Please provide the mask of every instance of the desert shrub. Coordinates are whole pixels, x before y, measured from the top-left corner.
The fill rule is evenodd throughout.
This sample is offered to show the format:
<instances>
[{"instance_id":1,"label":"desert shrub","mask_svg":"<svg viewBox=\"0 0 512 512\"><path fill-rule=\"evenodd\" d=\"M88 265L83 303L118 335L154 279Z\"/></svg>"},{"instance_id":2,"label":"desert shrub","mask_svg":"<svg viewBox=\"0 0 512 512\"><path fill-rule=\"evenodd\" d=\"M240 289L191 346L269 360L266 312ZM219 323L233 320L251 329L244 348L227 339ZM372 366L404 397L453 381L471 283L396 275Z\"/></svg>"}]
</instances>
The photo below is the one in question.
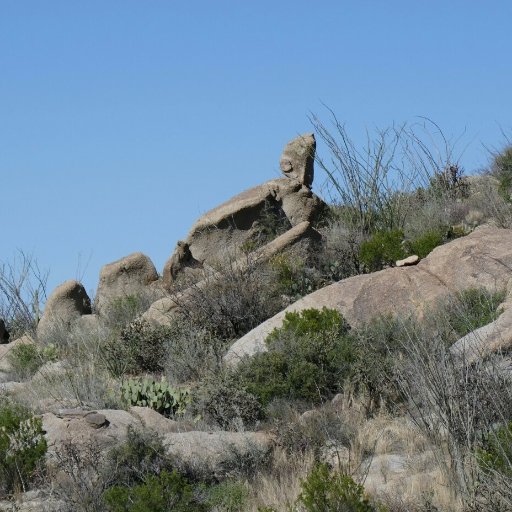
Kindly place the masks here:
<instances>
[{"instance_id":1,"label":"desert shrub","mask_svg":"<svg viewBox=\"0 0 512 512\"><path fill-rule=\"evenodd\" d=\"M169 472L164 470L159 475L150 475L145 478L144 482L131 487L114 486L107 490L104 497L109 512L166 512L170 510L178 512L190 512L207 510L200 504L194 495L194 489L184 476L180 475L176 470Z\"/></svg>"},{"instance_id":2,"label":"desert shrub","mask_svg":"<svg viewBox=\"0 0 512 512\"><path fill-rule=\"evenodd\" d=\"M434 173L430 180L429 192L435 196L446 196L453 200L467 198L469 191L469 184L467 179L464 175L464 169L457 164L453 164L449 165L446 165L442 171Z\"/></svg>"},{"instance_id":3,"label":"desert shrub","mask_svg":"<svg viewBox=\"0 0 512 512\"><path fill-rule=\"evenodd\" d=\"M206 328L196 324L185 318L178 318L168 327L169 337L167 343L167 358L165 362L165 372L170 382L178 383L202 380L213 374L218 374L223 364L223 356L227 346L226 342Z\"/></svg>"},{"instance_id":4,"label":"desert shrub","mask_svg":"<svg viewBox=\"0 0 512 512\"><path fill-rule=\"evenodd\" d=\"M15 492L28 490L31 484L44 467L43 458L47 449L47 445L42 427L41 419L33 416L29 410L5 398L0 398L0 495L5 496Z\"/></svg>"},{"instance_id":5,"label":"desert shrub","mask_svg":"<svg viewBox=\"0 0 512 512\"><path fill-rule=\"evenodd\" d=\"M370 413L382 406L392 410L402 402L402 397L397 387L395 371L396 367L396 361L401 357L403 343L409 332L415 328L413 321L409 319L404 319L391 316L379 316L354 331L355 344L357 357L354 362L352 381L358 393L368 397L367 412Z\"/></svg>"},{"instance_id":6,"label":"desert shrub","mask_svg":"<svg viewBox=\"0 0 512 512\"><path fill-rule=\"evenodd\" d=\"M192 406L194 413L201 416L207 423L228 430L241 430L255 426L264 416L263 409L256 396L247 391L238 378L232 372L224 372L216 376L212 376L201 383L195 391Z\"/></svg>"},{"instance_id":7,"label":"desert shrub","mask_svg":"<svg viewBox=\"0 0 512 512\"><path fill-rule=\"evenodd\" d=\"M512 146L508 146L500 153L495 156L494 161L491 167L491 174L497 178L499 183L498 188L500 194L505 200L510 201L510 194L512 187Z\"/></svg>"},{"instance_id":8,"label":"desert shrub","mask_svg":"<svg viewBox=\"0 0 512 512\"><path fill-rule=\"evenodd\" d=\"M297 300L301 297L311 293L320 286L320 277L311 266L309 266L304 258L297 257L290 253L281 253L272 258L269 265L276 274L276 280L274 286L276 292L290 297L292 301Z\"/></svg>"},{"instance_id":9,"label":"desert shrub","mask_svg":"<svg viewBox=\"0 0 512 512\"><path fill-rule=\"evenodd\" d=\"M492 472L496 471L512 479L512 421L506 424L500 426L486 435L481 447L477 451L477 457L480 467L486 472Z\"/></svg>"},{"instance_id":10,"label":"desert shrub","mask_svg":"<svg viewBox=\"0 0 512 512\"><path fill-rule=\"evenodd\" d=\"M239 481L225 481L211 487L207 493L207 504L210 509L220 512L238 512L246 509L246 505L249 495L249 491L246 485Z\"/></svg>"},{"instance_id":11,"label":"desert shrub","mask_svg":"<svg viewBox=\"0 0 512 512\"><path fill-rule=\"evenodd\" d=\"M58 353L57 349L54 344L49 344L43 347L30 343L15 345L8 353L8 359L12 369L12 373L17 377L24 380L33 376L44 363L51 361L56 361Z\"/></svg>"},{"instance_id":12,"label":"desert shrub","mask_svg":"<svg viewBox=\"0 0 512 512\"><path fill-rule=\"evenodd\" d=\"M122 297L118 297L111 300L103 307L102 314L103 321L108 329L114 332L118 332L127 326L148 309L153 302L159 297L155 290L148 289L136 295L127 295Z\"/></svg>"},{"instance_id":13,"label":"desert shrub","mask_svg":"<svg viewBox=\"0 0 512 512\"><path fill-rule=\"evenodd\" d=\"M344 475L338 472L331 472L326 464L317 464L302 483L302 492L298 499L298 503L302 505L307 512L377 512L378 508L372 505L366 496L365 498L363 486L356 484L352 478L348 475Z\"/></svg>"},{"instance_id":14,"label":"desert shrub","mask_svg":"<svg viewBox=\"0 0 512 512\"><path fill-rule=\"evenodd\" d=\"M152 408L164 416L182 415L190 402L190 397L188 389L175 387L168 384L163 376L159 382L149 378L129 379L123 382L121 386L122 395L124 399L129 406L133 405Z\"/></svg>"},{"instance_id":15,"label":"desert shrub","mask_svg":"<svg viewBox=\"0 0 512 512\"><path fill-rule=\"evenodd\" d=\"M167 347L171 332L165 327L154 327L146 321L139 319L130 323L120 331L118 337L115 332L106 342L103 347L104 361L111 374L115 376L121 376L126 373L132 374L149 373L158 373L164 371L164 365L167 355Z\"/></svg>"},{"instance_id":16,"label":"desert shrub","mask_svg":"<svg viewBox=\"0 0 512 512\"><path fill-rule=\"evenodd\" d=\"M352 339L348 334L349 326L337 311L325 308L321 310L304 310L299 313L291 312L286 313L282 327L274 330L266 339L268 350L242 362L237 369L237 375L249 393L258 397L263 404L267 404L274 398L302 399L315 403L321 402L339 390L350 372L350 367L355 357Z\"/></svg>"},{"instance_id":17,"label":"desert shrub","mask_svg":"<svg viewBox=\"0 0 512 512\"><path fill-rule=\"evenodd\" d=\"M446 238L446 231L439 229L426 232L419 237L411 241L407 242L406 246L408 254L413 254L423 258L427 256L433 249L445 242Z\"/></svg>"},{"instance_id":18,"label":"desert shrub","mask_svg":"<svg viewBox=\"0 0 512 512\"><path fill-rule=\"evenodd\" d=\"M386 231L376 232L370 239L361 243L359 258L369 272L380 270L386 266L394 265L397 260L402 259L405 255L403 244L404 232L400 230Z\"/></svg>"},{"instance_id":19,"label":"desert shrub","mask_svg":"<svg viewBox=\"0 0 512 512\"><path fill-rule=\"evenodd\" d=\"M459 338L476 329L492 322L499 316L500 312L499 308L505 297L505 292L499 291L493 293L483 288L470 288L457 293L453 298L449 299L446 307L449 323L454 332Z\"/></svg>"},{"instance_id":20,"label":"desert shrub","mask_svg":"<svg viewBox=\"0 0 512 512\"><path fill-rule=\"evenodd\" d=\"M269 414L273 420L273 429L276 434L276 444L289 455L296 454L303 456L307 454L312 454L316 461L320 459L326 446L349 446L355 435L355 431L339 411L329 403L300 416L291 404L284 403L272 403L269 407ZM277 407L281 409L277 417L275 412Z\"/></svg>"},{"instance_id":21,"label":"desert shrub","mask_svg":"<svg viewBox=\"0 0 512 512\"><path fill-rule=\"evenodd\" d=\"M240 337L282 309L282 299L271 285L275 277L273 273L268 271L268 267L254 263L248 259L247 266L239 267L233 259L229 261L218 269L218 273L213 275L207 274L201 285L195 285L188 288L186 298L176 294L172 299L176 302L178 311L193 324L200 326L216 337L223 340L232 340Z\"/></svg>"}]
</instances>

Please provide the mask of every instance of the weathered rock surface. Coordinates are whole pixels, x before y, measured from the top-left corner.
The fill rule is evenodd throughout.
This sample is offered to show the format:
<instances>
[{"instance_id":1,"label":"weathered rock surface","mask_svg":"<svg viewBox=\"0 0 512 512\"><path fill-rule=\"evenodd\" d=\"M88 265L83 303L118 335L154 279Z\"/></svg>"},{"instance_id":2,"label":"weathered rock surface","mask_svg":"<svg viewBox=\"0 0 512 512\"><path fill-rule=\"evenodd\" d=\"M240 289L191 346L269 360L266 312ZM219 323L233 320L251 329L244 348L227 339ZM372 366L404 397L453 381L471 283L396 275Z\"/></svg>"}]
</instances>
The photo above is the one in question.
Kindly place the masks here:
<instances>
[{"instance_id":1,"label":"weathered rock surface","mask_svg":"<svg viewBox=\"0 0 512 512\"><path fill-rule=\"evenodd\" d=\"M396 261L395 266L398 267L402 267L415 265L420 262L420 258L416 255L412 255L408 257L401 260Z\"/></svg>"},{"instance_id":2,"label":"weathered rock surface","mask_svg":"<svg viewBox=\"0 0 512 512\"><path fill-rule=\"evenodd\" d=\"M192 273L204 267L214 267L216 262L225 261L227 257L238 257L244 248L254 240L262 226L271 222L272 226L265 225L265 230L285 231L304 222L313 222L326 207L325 203L311 191L314 174L314 160L316 143L313 134L305 134L288 143L281 156L280 167L285 177L268 181L239 194L200 217L193 226L186 240L178 243L175 251L165 265L163 272L163 285L169 287L183 270Z\"/></svg>"},{"instance_id":3,"label":"weathered rock surface","mask_svg":"<svg viewBox=\"0 0 512 512\"><path fill-rule=\"evenodd\" d=\"M262 462L272 448L272 442L268 434L257 432L227 432L223 431L207 432L196 431L187 433L169 434L164 436L164 445L169 455L175 458L178 468L187 469L193 469L195 473L210 477L222 478L239 469L241 464L249 467L253 464Z\"/></svg>"},{"instance_id":4,"label":"weathered rock surface","mask_svg":"<svg viewBox=\"0 0 512 512\"><path fill-rule=\"evenodd\" d=\"M508 284L507 296L499 308L502 312L495 321L481 327L469 333L452 345L451 350L453 354L463 356L467 360L472 361L498 351L508 351L512 346L512 279Z\"/></svg>"},{"instance_id":5,"label":"weathered rock surface","mask_svg":"<svg viewBox=\"0 0 512 512\"><path fill-rule=\"evenodd\" d=\"M50 341L53 330L57 328L68 328L82 316L91 313L91 303L86 291L82 284L74 280L68 280L56 288L49 297L46 303L43 315L37 327L37 335L38 339Z\"/></svg>"},{"instance_id":6,"label":"weathered rock surface","mask_svg":"<svg viewBox=\"0 0 512 512\"><path fill-rule=\"evenodd\" d=\"M313 133L309 133L300 136L289 142L285 147L280 160L280 169L286 177L297 180L300 183L308 187L312 186L314 175L314 162L316 146L315 138Z\"/></svg>"},{"instance_id":7,"label":"weathered rock surface","mask_svg":"<svg viewBox=\"0 0 512 512\"><path fill-rule=\"evenodd\" d=\"M8 343L9 339L9 333L6 328L4 320L0 317L0 344Z\"/></svg>"},{"instance_id":8,"label":"weathered rock surface","mask_svg":"<svg viewBox=\"0 0 512 512\"><path fill-rule=\"evenodd\" d=\"M69 506L63 501L51 495L50 490L32 490L17 495L14 501L0 501L0 512L65 512L69 511Z\"/></svg>"},{"instance_id":9,"label":"weathered rock surface","mask_svg":"<svg viewBox=\"0 0 512 512\"><path fill-rule=\"evenodd\" d=\"M435 249L417 265L403 268L391 268L371 274L355 276L323 288L301 299L248 333L232 345L225 358L227 363L234 364L241 358L266 350L264 340L273 329L281 326L286 311L298 311L309 308L320 308L325 307L337 309L353 326L363 323L380 314L421 314L425 308L450 294L472 287L482 287L494 291L505 288L508 281L512 276L512 230L482 226L467 236L453 241Z\"/></svg>"},{"instance_id":10,"label":"weathered rock surface","mask_svg":"<svg viewBox=\"0 0 512 512\"><path fill-rule=\"evenodd\" d=\"M158 280L158 274L151 260L146 255L140 253L134 253L102 267L95 301L96 310L101 314L105 314L110 303L115 300L125 298L129 296L137 296L144 292L150 284Z\"/></svg>"},{"instance_id":11,"label":"weathered rock surface","mask_svg":"<svg viewBox=\"0 0 512 512\"><path fill-rule=\"evenodd\" d=\"M274 256L283 252L300 243L305 243L311 246L321 241L321 236L319 232L313 228L310 222L305 221L290 229L264 246L259 248L252 252L250 258L242 257L235 261L232 265L232 269L237 269L242 271L250 265L267 261ZM222 272L210 272L207 278L204 278L198 281L191 287L172 297L164 297L154 302L146 312L142 315L142 319L147 321L153 325L159 325L163 326L171 324L180 307L185 307L190 297L194 297L197 290L209 285L218 280L222 280L223 276Z\"/></svg>"},{"instance_id":12,"label":"weathered rock surface","mask_svg":"<svg viewBox=\"0 0 512 512\"><path fill-rule=\"evenodd\" d=\"M248 463L251 457L264 457L272 447L271 439L265 434L250 432L241 433L231 432L212 432L192 431L192 426L184 422L169 420L150 409L132 406L129 411L115 410L106 410L88 411L80 409L60 409L56 414L48 413L42 415L43 424L48 444L48 460L53 461L57 451L66 443L73 443L79 450L84 452L93 446L102 450L107 450L126 440L129 427L140 429L148 429L162 436L167 453L176 461L179 467L195 468L210 477L224 476L234 469L236 464L242 460Z\"/></svg>"}]
</instances>

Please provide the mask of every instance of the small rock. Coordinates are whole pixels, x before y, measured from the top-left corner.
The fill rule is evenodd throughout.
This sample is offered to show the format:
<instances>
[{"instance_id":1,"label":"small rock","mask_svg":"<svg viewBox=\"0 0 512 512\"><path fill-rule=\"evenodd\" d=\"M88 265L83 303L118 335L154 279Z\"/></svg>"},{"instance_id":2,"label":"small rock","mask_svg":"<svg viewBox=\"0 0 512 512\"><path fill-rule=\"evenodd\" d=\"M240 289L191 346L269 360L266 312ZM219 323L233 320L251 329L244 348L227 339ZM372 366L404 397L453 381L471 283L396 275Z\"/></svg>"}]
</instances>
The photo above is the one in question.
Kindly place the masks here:
<instances>
[{"instance_id":1,"label":"small rock","mask_svg":"<svg viewBox=\"0 0 512 512\"><path fill-rule=\"evenodd\" d=\"M413 255L404 259L396 261L395 267L399 267L412 266L418 264L420 260L419 256L415 255Z\"/></svg>"},{"instance_id":2,"label":"small rock","mask_svg":"<svg viewBox=\"0 0 512 512\"><path fill-rule=\"evenodd\" d=\"M105 416L105 415L95 412L91 412L84 417L85 421L94 428L100 428L106 425L108 425L108 422Z\"/></svg>"}]
</instances>

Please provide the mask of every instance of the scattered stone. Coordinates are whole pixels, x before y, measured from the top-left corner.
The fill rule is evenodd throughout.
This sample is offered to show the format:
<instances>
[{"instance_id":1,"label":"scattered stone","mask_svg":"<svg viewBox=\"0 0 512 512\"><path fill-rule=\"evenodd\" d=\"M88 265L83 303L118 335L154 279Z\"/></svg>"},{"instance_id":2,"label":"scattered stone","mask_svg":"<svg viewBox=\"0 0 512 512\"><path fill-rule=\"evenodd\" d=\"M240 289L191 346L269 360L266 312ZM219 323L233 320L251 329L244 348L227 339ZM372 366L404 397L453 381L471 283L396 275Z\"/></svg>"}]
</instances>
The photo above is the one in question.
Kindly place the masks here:
<instances>
[{"instance_id":1,"label":"scattered stone","mask_svg":"<svg viewBox=\"0 0 512 512\"><path fill-rule=\"evenodd\" d=\"M90 413L84 416L85 421L94 428L100 428L106 426L108 426L108 422L104 414L102 414L95 412L90 412Z\"/></svg>"},{"instance_id":2,"label":"scattered stone","mask_svg":"<svg viewBox=\"0 0 512 512\"><path fill-rule=\"evenodd\" d=\"M44 313L37 327L37 338L46 341L51 341L51 338L56 329L61 329L68 330L82 315L91 314L91 302L82 284L74 280L68 280L56 288L52 293L48 299L45 306Z\"/></svg>"},{"instance_id":3,"label":"scattered stone","mask_svg":"<svg viewBox=\"0 0 512 512\"><path fill-rule=\"evenodd\" d=\"M201 272L203 267L201 263L193 257L188 243L183 241L178 241L175 251L165 265L163 271L163 278L164 282L169 284L174 282L179 273L186 272Z\"/></svg>"},{"instance_id":4,"label":"scattered stone","mask_svg":"<svg viewBox=\"0 0 512 512\"><path fill-rule=\"evenodd\" d=\"M137 252L102 267L100 274L99 284L96 292L95 307L100 315L106 314L109 306L114 300L129 297L137 297L147 290L149 285L158 280L158 274L151 260L145 255L139 252Z\"/></svg>"},{"instance_id":5,"label":"scattered stone","mask_svg":"<svg viewBox=\"0 0 512 512\"><path fill-rule=\"evenodd\" d=\"M395 264L396 267L401 267L412 266L418 264L420 260L419 256L415 255L413 255L401 260L397 260Z\"/></svg>"},{"instance_id":6,"label":"scattered stone","mask_svg":"<svg viewBox=\"0 0 512 512\"><path fill-rule=\"evenodd\" d=\"M280 168L284 175L289 178L294 179L306 187L311 188L314 176L314 162L316 146L315 138L313 132L299 136L288 143L285 147L280 160Z\"/></svg>"}]
</instances>

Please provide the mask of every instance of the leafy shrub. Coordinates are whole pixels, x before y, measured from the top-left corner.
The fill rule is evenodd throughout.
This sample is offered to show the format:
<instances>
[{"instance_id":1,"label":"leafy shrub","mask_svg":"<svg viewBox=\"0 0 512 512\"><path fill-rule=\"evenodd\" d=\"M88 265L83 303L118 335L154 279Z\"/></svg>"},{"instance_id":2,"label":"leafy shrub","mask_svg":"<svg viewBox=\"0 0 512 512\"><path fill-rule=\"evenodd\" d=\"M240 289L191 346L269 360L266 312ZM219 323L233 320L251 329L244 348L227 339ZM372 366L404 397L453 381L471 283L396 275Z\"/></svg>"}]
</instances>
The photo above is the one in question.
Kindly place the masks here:
<instances>
[{"instance_id":1,"label":"leafy shrub","mask_svg":"<svg viewBox=\"0 0 512 512\"><path fill-rule=\"evenodd\" d=\"M426 257L433 249L442 244L446 239L445 234L439 229L437 230L433 230L426 232L419 237L414 240L407 242L407 252L412 255L416 255L422 258Z\"/></svg>"},{"instance_id":2,"label":"leafy shrub","mask_svg":"<svg viewBox=\"0 0 512 512\"><path fill-rule=\"evenodd\" d=\"M401 259L406 255L402 244L404 236L403 231L398 230L383 232L377 232L368 240L361 244L359 257L361 261L370 272L380 270L386 266L394 264L396 260Z\"/></svg>"},{"instance_id":3,"label":"leafy shrub","mask_svg":"<svg viewBox=\"0 0 512 512\"><path fill-rule=\"evenodd\" d=\"M149 407L166 416L172 416L178 414L183 414L190 401L189 393L187 389L174 387L169 385L163 377L159 382L148 378L142 379L130 379L122 383L121 390L124 400L130 405Z\"/></svg>"},{"instance_id":4,"label":"leafy shrub","mask_svg":"<svg viewBox=\"0 0 512 512\"><path fill-rule=\"evenodd\" d=\"M492 293L483 288L470 288L456 294L454 298L449 302L447 308L450 326L459 338L478 328L493 322L500 314L499 306L503 301L505 297L505 292L498 292Z\"/></svg>"},{"instance_id":5,"label":"leafy shrub","mask_svg":"<svg viewBox=\"0 0 512 512\"><path fill-rule=\"evenodd\" d=\"M164 327L154 327L144 320L135 320L121 330L119 337L115 333L104 345L103 350L105 363L110 372L115 376L121 376L126 373L135 374L143 373L162 372L167 354L167 345L170 334L169 329Z\"/></svg>"},{"instance_id":6,"label":"leafy shrub","mask_svg":"<svg viewBox=\"0 0 512 512\"><path fill-rule=\"evenodd\" d=\"M42 422L40 418L36 418L24 407L6 399L0 399L0 496L23 490L27 488L37 475L43 464L42 460L47 450L47 445L42 428Z\"/></svg>"},{"instance_id":7,"label":"leafy shrub","mask_svg":"<svg viewBox=\"0 0 512 512\"><path fill-rule=\"evenodd\" d=\"M249 360L243 361L237 368L238 377L249 393L258 397L263 404L267 404L274 398L281 397L291 399L301 399L316 403L320 402L339 390L344 380L349 376L350 368L355 356L353 348L352 338L348 335L349 326L337 311L325 308L321 310L304 310L299 313L287 312L282 327L274 330L266 340L268 351L258 354Z\"/></svg>"},{"instance_id":8,"label":"leafy shrub","mask_svg":"<svg viewBox=\"0 0 512 512\"><path fill-rule=\"evenodd\" d=\"M49 361L55 361L57 358L57 348L52 343L42 348L32 343L23 343L15 346L8 352L8 359L14 374L21 379L27 379L33 376L39 369L42 365Z\"/></svg>"},{"instance_id":9,"label":"leafy shrub","mask_svg":"<svg viewBox=\"0 0 512 512\"><path fill-rule=\"evenodd\" d=\"M508 477L512 477L512 421L502 425L494 431L488 434L485 439L482 448L477 451L477 459L481 468L486 472L491 472L496 471Z\"/></svg>"},{"instance_id":10,"label":"leafy shrub","mask_svg":"<svg viewBox=\"0 0 512 512\"><path fill-rule=\"evenodd\" d=\"M499 183L498 188L500 194L506 201L510 201L510 193L512 189L512 146L505 148L503 152L497 155L494 160L492 167L492 174L497 178Z\"/></svg>"},{"instance_id":11,"label":"leafy shrub","mask_svg":"<svg viewBox=\"0 0 512 512\"><path fill-rule=\"evenodd\" d=\"M193 407L195 413L202 416L204 420L223 429L236 430L252 427L264 417L263 409L256 396L248 392L235 376L230 373L224 373L205 380L195 392Z\"/></svg>"},{"instance_id":12,"label":"leafy shrub","mask_svg":"<svg viewBox=\"0 0 512 512\"><path fill-rule=\"evenodd\" d=\"M364 495L364 488L360 485L356 484L350 476L335 472L331 473L326 464L317 464L313 469L305 480L301 483L302 491L298 499L298 503L304 506L306 512L377 512L377 508L370 504L369 500Z\"/></svg>"},{"instance_id":13,"label":"leafy shrub","mask_svg":"<svg viewBox=\"0 0 512 512\"><path fill-rule=\"evenodd\" d=\"M244 510L249 494L247 487L241 481L225 481L209 488L207 502L209 507L214 510L220 512L238 512Z\"/></svg>"},{"instance_id":14,"label":"leafy shrub","mask_svg":"<svg viewBox=\"0 0 512 512\"><path fill-rule=\"evenodd\" d=\"M169 472L164 470L158 475L150 475L145 478L144 482L132 487L115 486L106 491L104 498L110 512L166 512L171 510L178 512L190 512L207 510L200 504L194 495L194 489L184 476L180 475L176 470Z\"/></svg>"}]
</instances>

